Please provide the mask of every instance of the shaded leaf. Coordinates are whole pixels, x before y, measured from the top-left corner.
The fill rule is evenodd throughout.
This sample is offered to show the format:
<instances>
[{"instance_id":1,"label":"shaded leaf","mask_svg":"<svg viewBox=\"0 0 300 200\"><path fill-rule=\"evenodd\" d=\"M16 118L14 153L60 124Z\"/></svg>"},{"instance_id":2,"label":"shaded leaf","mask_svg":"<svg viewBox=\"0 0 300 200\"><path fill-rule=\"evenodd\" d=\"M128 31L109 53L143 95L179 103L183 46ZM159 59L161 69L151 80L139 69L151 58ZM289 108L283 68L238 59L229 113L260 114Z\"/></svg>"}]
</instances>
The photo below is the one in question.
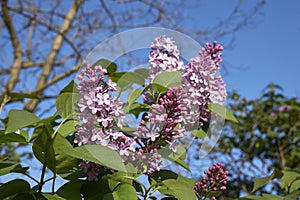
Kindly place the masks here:
<instances>
[{"instance_id":1,"label":"shaded leaf","mask_svg":"<svg viewBox=\"0 0 300 200\"><path fill-rule=\"evenodd\" d=\"M103 66L101 67L106 68L108 73L110 74L114 72L116 72L117 68L117 64L113 62L106 59L103 59L103 58L95 62L92 66L92 67L99 66Z\"/></svg>"},{"instance_id":2,"label":"shaded leaf","mask_svg":"<svg viewBox=\"0 0 300 200\"><path fill-rule=\"evenodd\" d=\"M72 145L70 143L67 139L60 135L56 135L56 137L54 141L53 146L55 152L56 168L56 173L59 173L57 174L68 172L77 166L78 160L75 158L67 155L60 150L60 147L69 148L69 149L73 149Z\"/></svg>"},{"instance_id":3,"label":"shaded leaf","mask_svg":"<svg viewBox=\"0 0 300 200\"><path fill-rule=\"evenodd\" d=\"M19 134L15 133L7 133L9 134L0 135L0 144L6 144L18 142L19 143L27 144L28 142L25 137Z\"/></svg>"},{"instance_id":4,"label":"shaded leaf","mask_svg":"<svg viewBox=\"0 0 300 200\"><path fill-rule=\"evenodd\" d=\"M66 93L72 93L77 92L77 86L75 82L74 81L73 79L69 84L62 89L59 94Z\"/></svg>"},{"instance_id":5,"label":"shaded leaf","mask_svg":"<svg viewBox=\"0 0 300 200\"><path fill-rule=\"evenodd\" d=\"M38 100L42 99L38 96L33 94L23 93L10 93L7 95L11 97L10 101L11 100L17 100L26 98L33 99L40 99Z\"/></svg>"},{"instance_id":6,"label":"shaded leaf","mask_svg":"<svg viewBox=\"0 0 300 200\"><path fill-rule=\"evenodd\" d=\"M24 110L11 110L8 115L8 121L5 133L9 133L18 131L20 129L34 124L40 120L37 116L32 113L29 112Z\"/></svg>"},{"instance_id":7,"label":"shaded leaf","mask_svg":"<svg viewBox=\"0 0 300 200\"><path fill-rule=\"evenodd\" d=\"M37 137L33 143L32 149L35 156L42 164L46 164L46 166L50 169L55 173L56 173L56 167L55 154L53 146L53 140L51 136L52 132L50 132L49 128L46 127L48 126L42 126L42 129L40 129L41 132Z\"/></svg>"},{"instance_id":8,"label":"shaded leaf","mask_svg":"<svg viewBox=\"0 0 300 200\"><path fill-rule=\"evenodd\" d=\"M57 194L51 195L53 194L43 194L44 197L49 200L64 200L66 199L59 196Z\"/></svg>"},{"instance_id":9,"label":"shaded leaf","mask_svg":"<svg viewBox=\"0 0 300 200\"><path fill-rule=\"evenodd\" d=\"M82 186L84 182L83 180L72 180L74 181L70 181L61 186L57 191L56 194L66 199L79 200L81 200L82 199L80 191Z\"/></svg>"},{"instance_id":10,"label":"shaded leaf","mask_svg":"<svg viewBox=\"0 0 300 200\"><path fill-rule=\"evenodd\" d=\"M4 199L4 198L24 192L30 191L30 185L27 181L20 179L16 179L11 181L10 181L0 186L0 199Z\"/></svg>"}]
</instances>

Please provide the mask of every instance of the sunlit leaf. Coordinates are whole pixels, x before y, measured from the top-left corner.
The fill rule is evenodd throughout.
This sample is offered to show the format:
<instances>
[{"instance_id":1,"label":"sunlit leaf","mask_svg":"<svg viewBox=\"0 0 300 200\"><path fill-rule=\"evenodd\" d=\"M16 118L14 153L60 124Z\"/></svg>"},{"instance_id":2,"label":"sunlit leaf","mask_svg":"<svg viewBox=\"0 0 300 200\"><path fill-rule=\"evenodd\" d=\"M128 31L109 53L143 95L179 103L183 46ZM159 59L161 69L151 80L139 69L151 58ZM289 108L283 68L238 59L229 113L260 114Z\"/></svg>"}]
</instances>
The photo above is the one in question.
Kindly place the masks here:
<instances>
[{"instance_id":1,"label":"sunlit leaf","mask_svg":"<svg viewBox=\"0 0 300 200\"><path fill-rule=\"evenodd\" d=\"M208 105L208 108L211 112L220 116L227 120L234 122L236 122L237 124L238 121L235 117L225 106L218 104L217 104L212 103Z\"/></svg>"},{"instance_id":2,"label":"sunlit leaf","mask_svg":"<svg viewBox=\"0 0 300 200\"><path fill-rule=\"evenodd\" d=\"M196 199L195 192L194 194L193 188L190 187L190 185L184 182L178 180L172 179L169 179L162 181L162 183L166 188L165 193L163 194L171 195L175 196L178 200Z\"/></svg>"},{"instance_id":3,"label":"sunlit leaf","mask_svg":"<svg viewBox=\"0 0 300 200\"><path fill-rule=\"evenodd\" d=\"M182 85L182 76L180 71L172 71L170 72L162 72L160 73L154 78L152 83L155 84L157 84L167 88L174 87L178 87Z\"/></svg>"},{"instance_id":4,"label":"sunlit leaf","mask_svg":"<svg viewBox=\"0 0 300 200\"><path fill-rule=\"evenodd\" d=\"M19 163L11 162L1 162L0 165L0 176L10 173L10 171L14 169L18 164Z\"/></svg>"},{"instance_id":5,"label":"sunlit leaf","mask_svg":"<svg viewBox=\"0 0 300 200\"><path fill-rule=\"evenodd\" d=\"M66 148L63 147L59 148L62 152L70 156L84 160L86 160L99 164L103 165L110 168L122 171L125 171L125 167L119 153L105 146L99 145L85 145L83 146L77 147L72 149Z\"/></svg>"},{"instance_id":6,"label":"sunlit leaf","mask_svg":"<svg viewBox=\"0 0 300 200\"><path fill-rule=\"evenodd\" d=\"M136 191L134 187L128 184L121 184L112 192L113 198L115 200L137 200L137 195Z\"/></svg>"}]
</instances>

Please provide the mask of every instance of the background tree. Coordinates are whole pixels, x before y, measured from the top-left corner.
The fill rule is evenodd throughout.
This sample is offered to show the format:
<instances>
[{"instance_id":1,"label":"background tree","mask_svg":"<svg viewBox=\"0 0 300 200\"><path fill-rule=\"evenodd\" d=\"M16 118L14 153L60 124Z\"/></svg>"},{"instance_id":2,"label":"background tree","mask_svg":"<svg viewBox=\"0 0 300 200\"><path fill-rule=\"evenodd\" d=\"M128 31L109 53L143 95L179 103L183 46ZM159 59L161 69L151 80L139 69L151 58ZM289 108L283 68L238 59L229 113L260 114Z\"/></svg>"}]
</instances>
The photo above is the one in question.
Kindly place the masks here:
<instances>
[{"instance_id":1,"label":"background tree","mask_svg":"<svg viewBox=\"0 0 300 200\"><path fill-rule=\"evenodd\" d=\"M229 106L239 121L238 125L234 124L228 123L221 138L210 157L213 160L222 160L225 164L226 168L231 172L230 186L226 197L235 198L249 194L255 194L259 195L265 192L281 195L288 194L296 190L300 191L299 182L299 172L300 166L299 162L300 156L300 140L299 136L300 128L300 103L299 98L285 96L281 87L277 85L271 84L265 88L261 97L250 101L234 92L231 94ZM271 180L263 187L252 193L254 179L258 177L265 177L271 175L274 171L278 174L272 176L277 179ZM297 185L293 186L293 190L285 188L286 182L277 178L282 178L282 169L284 173L291 173L286 171L290 170L296 174L293 175Z\"/></svg>"}]
</instances>

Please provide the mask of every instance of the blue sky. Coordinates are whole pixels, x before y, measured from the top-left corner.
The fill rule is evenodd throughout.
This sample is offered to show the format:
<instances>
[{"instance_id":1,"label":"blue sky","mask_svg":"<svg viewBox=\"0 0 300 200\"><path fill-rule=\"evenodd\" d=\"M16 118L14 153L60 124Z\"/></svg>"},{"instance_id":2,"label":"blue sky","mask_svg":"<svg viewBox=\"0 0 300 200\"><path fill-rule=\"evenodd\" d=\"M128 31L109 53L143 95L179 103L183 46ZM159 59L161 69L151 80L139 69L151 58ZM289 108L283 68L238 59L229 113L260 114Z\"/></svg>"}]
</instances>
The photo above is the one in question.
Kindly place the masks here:
<instances>
[{"instance_id":1,"label":"blue sky","mask_svg":"<svg viewBox=\"0 0 300 200\"><path fill-rule=\"evenodd\" d=\"M300 19L300 1L293 0L289 1L279 0L268 1L262 11L264 16L259 17L259 21L255 24L253 28L245 28L241 30L235 35L234 50L224 51L224 59L232 64L233 68L229 68L229 74L224 78L227 83L228 90L235 89L241 94L249 98L255 98L260 95L263 88L271 82L282 86L286 95L300 97L300 85L299 76L300 68L298 59L300 51L300 22L297 20ZM239 66L246 69L237 69Z\"/></svg>"}]
</instances>

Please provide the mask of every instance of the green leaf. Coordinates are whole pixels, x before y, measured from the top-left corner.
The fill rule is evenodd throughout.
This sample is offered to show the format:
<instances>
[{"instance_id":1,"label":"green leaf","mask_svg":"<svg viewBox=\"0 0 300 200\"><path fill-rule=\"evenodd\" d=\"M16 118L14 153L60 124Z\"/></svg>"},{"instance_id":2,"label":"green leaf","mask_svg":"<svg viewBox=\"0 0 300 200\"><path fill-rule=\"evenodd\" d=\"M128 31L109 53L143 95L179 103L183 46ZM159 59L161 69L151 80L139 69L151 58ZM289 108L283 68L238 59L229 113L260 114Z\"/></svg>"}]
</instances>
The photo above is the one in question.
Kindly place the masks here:
<instances>
[{"instance_id":1,"label":"green leaf","mask_svg":"<svg viewBox=\"0 0 300 200\"><path fill-rule=\"evenodd\" d=\"M175 173L175 172L168 170L161 170L157 172L154 172L154 174L148 178L148 180L151 185L154 180L157 183L161 183L165 180L172 179L185 183L191 188L193 188L194 187L195 181L193 178L187 178L178 174ZM159 189L160 192L165 194L167 193L167 189L164 187L163 187Z\"/></svg>"},{"instance_id":2,"label":"green leaf","mask_svg":"<svg viewBox=\"0 0 300 200\"><path fill-rule=\"evenodd\" d=\"M57 194L51 195L53 194L43 194L44 197L49 200L64 200L66 199L59 196Z\"/></svg>"},{"instance_id":3,"label":"green leaf","mask_svg":"<svg viewBox=\"0 0 300 200\"><path fill-rule=\"evenodd\" d=\"M113 62L106 59L103 59L103 58L95 62L92 66L92 67L99 66L103 66L101 67L106 68L108 73L110 74L114 72L116 72L117 68L117 67L116 63Z\"/></svg>"},{"instance_id":4,"label":"green leaf","mask_svg":"<svg viewBox=\"0 0 300 200\"><path fill-rule=\"evenodd\" d=\"M300 180L294 180L296 181L292 182L290 189L290 192L293 192L300 189Z\"/></svg>"},{"instance_id":5,"label":"green leaf","mask_svg":"<svg viewBox=\"0 0 300 200\"><path fill-rule=\"evenodd\" d=\"M60 147L68 148L69 149L73 149L72 145L70 143L67 139L60 135L56 135L53 145L54 150L55 154L56 166L56 173L60 174L61 173L65 173L71 171L77 165L78 161L76 158L69 156L63 153L60 149Z\"/></svg>"},{"instance_id":6,"label":"green leaf","mask_svg":"<svg viewBox=\"0 0 300 200\"><path fill-rule=\"evenodd\" d=\"M283 175L281 179L282 183L282 185L287 191L288 189L289 188L290 188L292 184L297 178L300 179L300 173L295 171L289 170L282 170ZM289 192L295 191L293 190ZM294 188L297 189L299 188Z\"/></svg>"},{"instance_id":7,"label":"green leaf","mask_svg":"<svg viewBox=\"0 0 300 200\"><path fill-rule=\"evenodd\" d=\"M130 184L131 185L133 181L133 177L128 173L127 172L123 172L119 171L120 172L116 172L112 174L110 174L103 176L103 179L108 179L113 180L117 182L128 184Z\"/></svg>"},{"instance_id":8,"label":"green leaf","mask_svg":"<svg viewBox=\"0 0 300 200\"><path fill-rule=\"evenodd\" d=\"M15 133L7 133L9 134L0 135L0 144L6 144L18 142L18 143L27 144L28 142L25 137L19 134Z\"/></svg>"},{"instance_id":9,"label":"green leaf","mask_svg":"<svg viewBox=\"0 0 300 200\"><path fill-rule=\"evenodd\" d=\"M25 172L30 168L28 167L22 167L22 166L18 164L15 168L10 171L11 173L15 172L13 173L18 173L25 174Z\"/></svg>"},{"instance_id":10,"label":"green leaf","mask_svg":"<svg viewBox=\"0 0 300 200\"><path fill-rule=\"evenodd\" d=\"M191 187L186 183L178 180L172 179L167 179L162 182L166 189L164 194L168 195L172 195L176 197L179 200L196 199L196 197L193 190L193 187Z\"/></svg>"},{"instance_id":11,"label":"green leaf","mask_svg":"<svg viewBox=\"0 0 300 200\"><path fill-rule=\"evenodd\" d=\"M53 146L53 140L51 136L53 130L51 130L45 125L40 130L41 132L37 137L33 143L32 149L35 156L42 164L46 164L46 166L50 169L55 173L56 173L56 165L55 154Z\"/></svg>"},{"instance_id":12,"label":"green leaf","mask_svg":"<svg viewBox=\"0 0 300 200\"><path fill-rule=\"evenodd\" d=\"M119 183L112 180L104 179L100 179L99 181L95 181L91 182L89 181L85 182L82 186L81 191L82 194L84 199L94 200L103 199L107 194L111 194L110 196L112 196L112 194L111 193L113 190Z\"/></svg>"},{"instance_id":13,"label":"green leaf","mask_svg":"<svg viewBox=\"0 0 300 200\"><path fill-rule=\"evenodd\" d=\"M74 120L69 120L65 121L60 127L59 126L58 133L61 135L65 137L76 131L76 128L75 127L78 123L78 121Z\"/></svg>"},{"instance_id":14,"label":"green leaf","mask_svg":"<svg viewBox=\"0 0 300 200\"><path fill-rule=\"evenodd\" d=\"M300 192L299 187L298 190L294 190L294 191L287 195L282 199L286 200L293 200L299 198Z\"/></svg>"},{"instance_id":15,"label":"green leaf","mask_svg":"<svg viewBox=\"0 0 300 200\"><path fill-rule=\"evenodd\" d=\"M232 113L224 106L220 104L210 103L212 104L208 104L208 108L211 112L220 116L227 120L237 123L238 123L238 121Z\"/></svg>"},{"instance_id":16,"label":"green leaf","mask_svg":"<svg viewBox=\"0 0 300 200\"><path fill-rule=\"evenodd\" d=\"M20 93L10 93L7 95L11 97L12 98L9 100L13 101L11 100L17 100L26 98L33 99L40 99L38 100L42 99L38 96L33 94L23 93L24 94Z\"/></svg>"},{"instance_id":17,"label":"green leaf","mask_svg":"<svg viewBox=\"0 0 300 200\"><path fill-rule=\"evenodd\" d=\"M73 102L76 102L77 99L79 99L79 94L73 93L63 93L59 95L56 100L56 108L60 116L64 119L72 119L74 114L74 110Z\"/></svg>"},{"instance_id":18,"label":"green leaf","mask_svg":"<svg viewBox=\"0 0 300 200\"><path fill-rule=\"evenodd\" d=\"M121 171L125 171L125 167L119 153L105 146L99 145L86 145L78 147L72 149L61 147L60 150L66 154L70 156L84 160L86 160L114 169Z\"/></svg>"},{"instance_id":19,"label":"green leaf","mask_svg":"<svg viewBox=\"0 0 300 200\"><path fill-rule=\"evenodd\" d=\"M0 165L0 176L10 173L10 171L14 169L18 164L19 163L11 162L1 162Z\"/></svg>"},{"instance_id":20,"label":"green leaf","mask_svg":"<svg viewBox=\"0 0 300 200\"><path fill-rule=\"evenodd\" d=\"M269 176L262 178L256 178L254 182L254 186L253 187L252 192L254 192L258 189L262 187L268 183L269 183L270 180L274 178L280 178L281 176L281 174L276 170L274 170L272 174Z\"/></svg>"},{"instance_id":21,"label":"green leaf","mask_svg":"<svg viewBox=\"0 0 300 200\"><path fill-rule=\"evenodd\" d=\"M17 179L10 181L0 186L0 199L4 199L4 198L24 192L29 192L30 190L30 185L27 181L20 179Z\"/></svg>"},{"instance_id":22,"label":"green leaf","mask_svg":"<svg viewBox=\"0 0 300 200\"><path fill-rule=\"evenodd\" d=\"M70 181L61 186L57 191L56 194L66 199L79 200L81 200L82 199L80 191L82 186L84 182L85 181L79 180L74 180Z\"/></svg>"},{"instance_id":23,"label":"green leaf","mask_svg":"<svg viewBox=\"0 0 300 200\"><path fill-rule=\"evenodd\" d=\"M20 129L34 124L40 120L37 116L32 113L29 112L24 110L11 110L8 115L8 121L5 133L9 133L18 131Z\"/></svg>"},{"instance_id":24,"label":"green leaf","mask_svg":"<svg viewBox=\"0 0 300 200\"><path fill-rule=\"evenodd\" d=\"M14 197L12 200L36 200L36 199L32 193L23 193L19 194L15 196Z\"/></svg>"},{"instance_id":25,"label":"green leaf","mask_svg":"<svg viewBox=\"0 0 300 200\"><path fill-rule=\"evenodd\" d=\"M154 78L152 83L155 84L157 84L166 88L175 87L180 87L182 84L182 76L180 71L172 71L170 72L162 72L160 73Z\"/></svg>"},{"instance_id":26,"label":"green leaf","mask_svg":"<svg viewBox=\"0 0 300 200\"><path fill-rule=\"evenodd\" d=\"M141 95L143 91L139 89L134 89L133 91L132 89L128 96L128 104L130 105L134 103Z\"/></svg>"},{"instance_id":27,"label":"green leaf","mask_svg":"<svg viewBox=\"0 0 300 200\"><path fill-rule=\"evenodd\" d=\"M162 157L163 158L168 159L166 160L172 161L187 170L190 171L189 167L188 166L185 162L183 158L182 160L180 157L185 155L184 154L183 149L181 149L182 151L181 152L177 152L175 153L169 149L165 148L163 148L158 150L158 155L159 153Z\"/></svg>"},{"instance_id":28,"label":"green leaf","mask_svg":"<svg viewBox=\"0 0 300 200\"><path fill-rule=\"evenodd\" d=\"M138 197L137 196L136 191L134 187L128 184L121 184L112 192L113 196L113 199L116 200L129 200L127 199L133 200L137 200Z\"/></svg>"},{"instance_id":29,"label":"green leaf","mask_svg":"<svg viewBox=\"0 0 300 200\"><path fill-rule=\"evenodd\" d=\"M3 94L1 95L0 96L0 107L1 109L1 105L4 99L5 95Z\"/></svg>"},{"instance_id":30,"label":"green leaf","mask_svg":"<svg viewBox=\"0 0 300 200\"><path fill-rule=\"evenodd\" d=\"M270 194L264 193L262 193L263 198L266 200L283 200L284 198L280 196Z\"/></svg>"},{"instance_id":31,"label":"green leaf","mask_svg":"<svg viewBox=\"0 0 300 200\"><path fill-rule=\"evenodd\" d=\"M69 84L62 89L59 94L66 93L72 93L77 92L77 86L75 82L74 81L73 79Z\"/></svg>"},{"instance_id":32,"label":"green leaf","mask_svg":"<svg viewBox=\"0 0 300 200\"><path fill-rule=\"evenodd\" d=\"M199 129L191 131L192 135L193 135L197 138L205 138L207 135L205 131L201 128L199 128Z\"/></svg>"},{"instance_id":33,"label":"green leaf","mask_svg":"<svg viewBox=\"0 0 300 200\"><path fill-rule=\"evenodd\" d=\"M143 74L138 71L135 71L131 72L115 72L109 75L113 82L117 83L117 86L121 88L125 88L130 86L134 84L141 85L139 86L144 86L145 84L145 79L144 74Z\"/></svg>"},{"instance_id":34,"label":"green leaf","mask_svg":"<svg viewBox=\"0 0 300 200\"><path fill-rule=\"evenodd\" d=\"M260 196L251 195L247 195L249 196L246 196L238 199L241 200L265 200L265 198Z\"/></svg>"}]
</instances>

